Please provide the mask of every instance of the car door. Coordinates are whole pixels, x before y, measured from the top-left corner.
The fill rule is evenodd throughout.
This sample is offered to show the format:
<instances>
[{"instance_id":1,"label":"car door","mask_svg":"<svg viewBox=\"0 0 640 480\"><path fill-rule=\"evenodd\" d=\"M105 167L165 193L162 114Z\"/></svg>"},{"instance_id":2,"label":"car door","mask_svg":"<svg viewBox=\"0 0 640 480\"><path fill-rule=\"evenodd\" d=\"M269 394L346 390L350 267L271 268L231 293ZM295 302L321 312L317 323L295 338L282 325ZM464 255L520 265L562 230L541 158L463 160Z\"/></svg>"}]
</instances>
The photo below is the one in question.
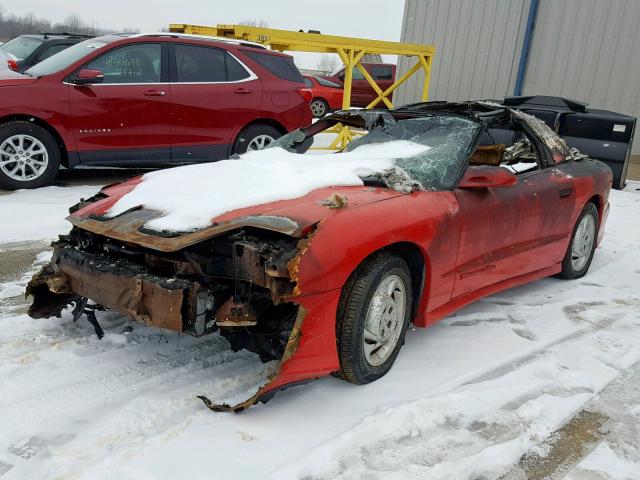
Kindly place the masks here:
<instances>
[{"instance_id":1,"label":"car door","mask_svg":"<svg viewBox=\"0 0 640 480\"><path fill-rule=\"evenodd\" d=\"M82 68L101 71L104 75L103 82L87 85L70 85L70 111L80 163L112 165L169 163L170 157L170 95L169 86L166 82L165 49L160 41L128 44L114 48L85 64Z\"/></svg>"},{"instance_id":2,"label":"car door","mask_svg":"<svg viewBox=\"0 0 640 480\"><path fill-rule=\"evenodd\" d=\"M519 174L515 185L472 190L456 189L455 194L459 204L461 236L456 265L456 277L453 293L453 298L508 279L550 267L562 261L571 229L574 204L573 184L570 177L554 166L548 167L541 163L529 172Z\"/></svg>"},{"instance_id":3,"label":"car door","mask_svg":"<svg viewBox=\"0 0 640 480\"><path fill-rule=\"evenodd\" d=\"M245 65L226 50L215 47L174 42L171 46L171 132L172 144L171 155L172 161L177 163L214 160L225 158L230 154L238 129L256 118L261 105L262 85L257 76Z\"/></svg>"}]
</instances>

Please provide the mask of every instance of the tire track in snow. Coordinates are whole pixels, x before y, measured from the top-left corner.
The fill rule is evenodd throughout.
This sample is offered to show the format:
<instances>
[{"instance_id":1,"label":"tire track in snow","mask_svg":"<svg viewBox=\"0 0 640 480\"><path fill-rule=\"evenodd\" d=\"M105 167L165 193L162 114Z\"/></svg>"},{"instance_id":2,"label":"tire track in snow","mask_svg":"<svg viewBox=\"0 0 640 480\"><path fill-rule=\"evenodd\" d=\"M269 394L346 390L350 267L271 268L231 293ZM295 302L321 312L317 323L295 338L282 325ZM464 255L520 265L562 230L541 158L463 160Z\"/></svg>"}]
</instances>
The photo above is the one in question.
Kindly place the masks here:
<instances>
[{"instance_id":1,"label":"tire track in snow","mask_svg":"<svg viewBox=\"0 0 640 480\"><path fill-rule=\"evenodd\" d=\"M22 430L31 426L37 426L70 410L85 411L122 398L133 398L141 392L155 388L181 374L183 370L190 371L207 368L215 376L215 367L232 362L240 361L247 364L255 364L256 356L247 352L235 353L228 349L225 339L218 338L182 348L167 354L157 354L145 359L139 359L132 364L114 369L106 367L97 375L87 377L72 383L59 385L51 384L47 390L28 397L7 402L4 395L0 402L0 416L5 418L5 433L11 424ZM86 369L91 370L90 361Z\"/></svg>"},{"instance_id":2,"label":"tire track in snow","mask_svg":"<svg viewBox=\"0 0 640 480\"><path fill-rule=\"evenodd\" d=\"M627 367L640 359L640 319L638 298L629 297L593 302L555 302L567 318L580 326L580 330L546 343L495 368L480 374L457 387L390 408L366 418L351 430L331 439L312 451L306 459L283 467L272 478L342 479L378 477L393 472L401 478L460 479L497 478L509 469L527 451L544 455L547 449L546 440ZM454 319L452 323L461 326L468 321Z\"/></svg>"}]
</instances>

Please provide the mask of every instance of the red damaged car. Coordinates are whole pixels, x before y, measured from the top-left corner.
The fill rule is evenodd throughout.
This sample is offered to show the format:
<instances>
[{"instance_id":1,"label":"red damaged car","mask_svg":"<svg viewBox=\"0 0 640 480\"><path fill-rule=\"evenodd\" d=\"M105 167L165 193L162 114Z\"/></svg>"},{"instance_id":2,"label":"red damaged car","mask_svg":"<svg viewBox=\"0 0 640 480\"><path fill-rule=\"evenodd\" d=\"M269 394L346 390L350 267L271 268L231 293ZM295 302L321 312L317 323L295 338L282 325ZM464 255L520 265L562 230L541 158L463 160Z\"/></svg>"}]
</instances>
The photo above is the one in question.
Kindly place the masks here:
<instances>
[{"instance_id":1,"label":"red damaged car","mask_svg":"<svg viewBox=\"0 0 640 480\"><path fill-rule=\"evenodd\" d=\"M173 165L223 159L233 154L261 148L285 133L311 123L309 108L310 93L291 57L250 42L170 33L160 34L113 34L86 40L70 47L19 74L8 70L0 74L0 187L13 189L37 187L51 183L61 166L73 168L79 165L131 167Z\"/></svg>"},{"instance_id":2,"label":"red damaged car","mask_svg":"<svg viewBox=\"0 0 640 480\"><path fill-rule=\"evenodd\" d=\"M102 332L95 310L110 308L150 325L195 335L218 334L227 338L233 350L245 348L259 354L268 373L247 399L231 405L202 397L210 409L239 411L285 387L332 374L358 385L374 381L387 374L400 350L409 324L424 328L480 297L551 275L570 280L586 274L607 222L612 174L608 167L573 150L540 120L511 108L484 102L451 103L437 102L405 106L394 110L338 112L279 139L267 149L212 164L188 166L152 173L109 187L71 209L72 231L55 242L52 261L29 282L28 291L34 298L28 314L35 318L60 316L63 309L73 306L74 319L85 313L100 336ZM314 135L339 122L369 131L349 144L343 153L301 156L311 145Z\"/></svg>"}]
</instances>

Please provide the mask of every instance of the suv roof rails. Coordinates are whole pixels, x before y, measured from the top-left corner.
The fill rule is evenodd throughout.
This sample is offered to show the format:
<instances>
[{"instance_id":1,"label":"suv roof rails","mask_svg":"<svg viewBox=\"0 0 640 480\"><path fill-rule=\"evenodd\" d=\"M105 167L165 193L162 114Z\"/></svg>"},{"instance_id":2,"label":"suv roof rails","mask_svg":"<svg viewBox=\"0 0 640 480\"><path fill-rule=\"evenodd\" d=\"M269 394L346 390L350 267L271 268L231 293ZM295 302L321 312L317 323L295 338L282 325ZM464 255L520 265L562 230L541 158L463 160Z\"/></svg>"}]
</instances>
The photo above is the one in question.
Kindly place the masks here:
<instances>
[{"instance_id":1,"label":"suv roof rails","mask_svg":"<svg viewBox=\"0 0 640 480\"><path fill-rule=\"evenodd\" d=\"M41 33L45 38L49 36L65 36L69 37L86 38L91 38L94 36L92 35L75 33L63 32L45 32Z\"/></svg>"},{"instance_id":2,"label":"suv roof rails","mask_svg":"<svg viewBox=\"0 0 640 480\"><path fill-rule=\"evenodd\" d=\"M156 37L190 38L201 40L206 40L214 42L222 42L240 45L243 46L263 49L267 49L265 46L259 43L242 40L238 40L225 37L211 36L207 35L189 34L173 32L155 32L151 33L142 33L131 35L137 37L151 36Z\"/></svg>"}]
</instances>

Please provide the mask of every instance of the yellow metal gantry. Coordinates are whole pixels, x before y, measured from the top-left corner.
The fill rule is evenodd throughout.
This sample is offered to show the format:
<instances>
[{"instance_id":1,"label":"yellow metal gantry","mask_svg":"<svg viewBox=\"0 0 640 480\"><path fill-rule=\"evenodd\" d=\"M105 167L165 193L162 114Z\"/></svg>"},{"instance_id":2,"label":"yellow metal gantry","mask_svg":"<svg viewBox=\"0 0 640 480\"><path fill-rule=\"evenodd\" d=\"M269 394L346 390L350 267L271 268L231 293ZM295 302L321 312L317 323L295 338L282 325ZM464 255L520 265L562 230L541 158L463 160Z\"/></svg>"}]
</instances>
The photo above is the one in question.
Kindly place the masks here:
<instances>
[{"instance_id":1,"label":"yellow metal gantry","mask_svg":"<svg viewBox=\"0 0 640 480\"><path fill-rule=\"evenodd\" d=\"M345 67L344 87L342 109L350 109L353 69L357 68L378 96L364 108L372 108L382 102L389 108L394 108L389 96L400 85L419 70L424 72L421 101L427 101L432 61L435 51L435 46L337 36L240 25L230 25L204 26L185 24L170 24L170 32L218 37L259 43L278 51L293 51L323 53L334 53L338 55ZM365 54L376 54L399 55L416 58L415 64L389 87L383 91L360 62ZM328 149L344 148L354 134L346 127L337 126L332 129L337 136Z\"/></svg>"}]
</instances>

